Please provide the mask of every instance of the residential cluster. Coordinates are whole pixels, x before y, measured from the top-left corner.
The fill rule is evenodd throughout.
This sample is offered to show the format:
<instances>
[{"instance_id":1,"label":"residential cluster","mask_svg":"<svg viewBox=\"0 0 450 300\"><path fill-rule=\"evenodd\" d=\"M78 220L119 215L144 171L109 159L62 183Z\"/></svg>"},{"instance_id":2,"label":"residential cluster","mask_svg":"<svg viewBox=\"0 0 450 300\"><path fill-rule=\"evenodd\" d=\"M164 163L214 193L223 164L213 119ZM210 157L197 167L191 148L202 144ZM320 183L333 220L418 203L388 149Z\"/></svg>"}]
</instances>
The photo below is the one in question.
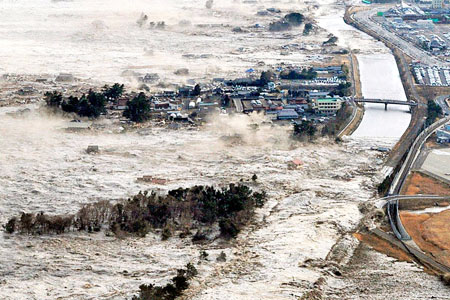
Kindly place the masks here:
<instances>
[{"instance_id":1,"label":"residential cluster","mask_svg":"<svg viewBox=\"0 0 450 300\"><path fill-rule=\"evenodd\" d=\"M445 7L442 0L434 0L430 1L419 1L413 4L408 4L402 3L386 11L380 11L374 19L386 29L394 33L417 47L422 49L433 55L441 58L446 61L450 61L450 49L449 51L450 36L448 33L448 24L450 24L450 9Z\"/></svg>"},{"instance_id":2,"label":"residential cluster","mask_svg":"<svg viewBox=\"0 0 450 300\"><path fill-rule=\"evenodd\" d=\"M318 122L323 122L333 117L350 94L350 84L347 80L348 68L343 64L342 66L309 67L294 67L278 68L274 71L268 71L261 74L252 69L247 70L245 77L228 80L224 78L215 78L208 84L180 86L176 91L170 90L153 93L150 97L151 114L170 120L192 122L203 119L207 113L214 112L227 113L231 112L244 113L260 112L266 114L272 121L312 120ZM108 109L119 113L127 108L127 102L136 94L126 94L109 104Z\"/></svg>"}]
</instances>

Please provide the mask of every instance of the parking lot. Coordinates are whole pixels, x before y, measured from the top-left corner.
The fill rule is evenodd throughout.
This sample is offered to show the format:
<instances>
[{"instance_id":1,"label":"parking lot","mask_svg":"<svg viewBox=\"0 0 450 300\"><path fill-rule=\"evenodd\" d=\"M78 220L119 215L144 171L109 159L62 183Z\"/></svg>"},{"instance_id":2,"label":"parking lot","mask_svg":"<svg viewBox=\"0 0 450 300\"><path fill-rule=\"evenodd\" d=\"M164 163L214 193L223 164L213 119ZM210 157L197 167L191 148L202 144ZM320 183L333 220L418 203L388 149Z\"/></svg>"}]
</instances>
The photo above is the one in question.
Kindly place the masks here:
<instances>
[{"instance_id":1,"label":"parking lot","mask_svg":"<svg viewBox=\"0 0 450 300\"><path fill-rule=\"evenodd\" d=\"M413 68L413 73L417 84L432 86L450 86L450 69L446 68L443 68L435 66L430 66L415 65Z\"/></svg>"}]
</instances>

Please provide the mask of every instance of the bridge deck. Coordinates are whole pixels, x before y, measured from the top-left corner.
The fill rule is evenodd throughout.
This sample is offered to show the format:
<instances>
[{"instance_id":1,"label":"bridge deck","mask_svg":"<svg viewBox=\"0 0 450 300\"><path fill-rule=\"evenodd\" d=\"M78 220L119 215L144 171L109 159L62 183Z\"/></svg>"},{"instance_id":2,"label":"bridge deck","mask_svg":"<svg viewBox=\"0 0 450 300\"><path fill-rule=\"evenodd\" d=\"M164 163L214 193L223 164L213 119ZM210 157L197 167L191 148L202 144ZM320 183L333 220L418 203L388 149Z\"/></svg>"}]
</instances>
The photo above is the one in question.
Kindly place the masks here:
<instances>
[{"instance_id":1,"label":"bridge deck","mask_svg":"<svg viewBox=\"0 0 450 300\"><path fill-rule=\"evenodd\" d=\"M356 102L374 103L387 104L403 105L412 106L416 106L419 105L415 102L410 101L406 101L390 99L378 99L360 98L353 98L353 101Z\"/></svg>"}]
</instances>

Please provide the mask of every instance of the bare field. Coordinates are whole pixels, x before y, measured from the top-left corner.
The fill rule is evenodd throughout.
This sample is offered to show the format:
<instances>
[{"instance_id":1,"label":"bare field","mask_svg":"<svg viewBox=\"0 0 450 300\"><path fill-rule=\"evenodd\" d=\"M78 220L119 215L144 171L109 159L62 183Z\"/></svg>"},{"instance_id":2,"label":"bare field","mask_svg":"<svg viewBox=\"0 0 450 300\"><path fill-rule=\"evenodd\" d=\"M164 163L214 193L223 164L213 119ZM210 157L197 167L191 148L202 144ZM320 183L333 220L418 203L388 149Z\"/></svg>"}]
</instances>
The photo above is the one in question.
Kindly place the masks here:
<instances>
[{"instance_id":1,"label":"bare field","mask_svg":"<svg viewBox=\"0 0 450 300\"><path fill-rule=\"evenodd\" d=\"M423 213L421 214L406 212L401 212L401 216L402 222L408 232L420 248L422 250L430 254L438 261L450 267L450 234L448 230L448 224L450 220L450 210L445 210L435 214L427 214Z\"/></svg>"},{"instance_id":2,"label":"bare field","mask_svg":"<svg viewBox=\"0 0 450 300\"><path fill-rule=\"evenodd\" d=\"M403 188L402 194L409 195L423 194L434 195L439 195L443 196L450 195L450 187L444 183L418 172L412 172L410 176L407 179Z\"/></svg>"}]
</instances>

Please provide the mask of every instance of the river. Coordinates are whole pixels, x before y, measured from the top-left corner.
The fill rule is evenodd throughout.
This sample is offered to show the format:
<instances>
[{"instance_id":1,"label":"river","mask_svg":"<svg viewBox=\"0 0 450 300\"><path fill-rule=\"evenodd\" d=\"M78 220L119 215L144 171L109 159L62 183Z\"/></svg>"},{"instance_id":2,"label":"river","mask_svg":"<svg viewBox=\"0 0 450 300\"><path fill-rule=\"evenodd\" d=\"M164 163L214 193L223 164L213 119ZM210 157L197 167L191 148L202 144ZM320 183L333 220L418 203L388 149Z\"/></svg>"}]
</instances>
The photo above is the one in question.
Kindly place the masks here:
<instances>
[{"instance_id":1,"label":"river","mask_svg":"<svg viewBox=\"0 0 450 300\"><path fill-rule=\"evenodd\" d=\"M343 17L344 12L342 8L337 5L335 9L325 9L319 12L318 24L339 38L338 45L348 48L357 54L358 66L359 66L362 94L366 98L380 98L406 101L406 97L394 57L388 48L383 44L377 41L366 34L357 30L344 22ZM408 107L391 105L386 112L383 104L365 104L365 113L362 121L357 130L353 133L352 138L356 140L369 141L373 144L392 146L398 141L408 126L411 119Z\"/></svg>"}]
</instances>

